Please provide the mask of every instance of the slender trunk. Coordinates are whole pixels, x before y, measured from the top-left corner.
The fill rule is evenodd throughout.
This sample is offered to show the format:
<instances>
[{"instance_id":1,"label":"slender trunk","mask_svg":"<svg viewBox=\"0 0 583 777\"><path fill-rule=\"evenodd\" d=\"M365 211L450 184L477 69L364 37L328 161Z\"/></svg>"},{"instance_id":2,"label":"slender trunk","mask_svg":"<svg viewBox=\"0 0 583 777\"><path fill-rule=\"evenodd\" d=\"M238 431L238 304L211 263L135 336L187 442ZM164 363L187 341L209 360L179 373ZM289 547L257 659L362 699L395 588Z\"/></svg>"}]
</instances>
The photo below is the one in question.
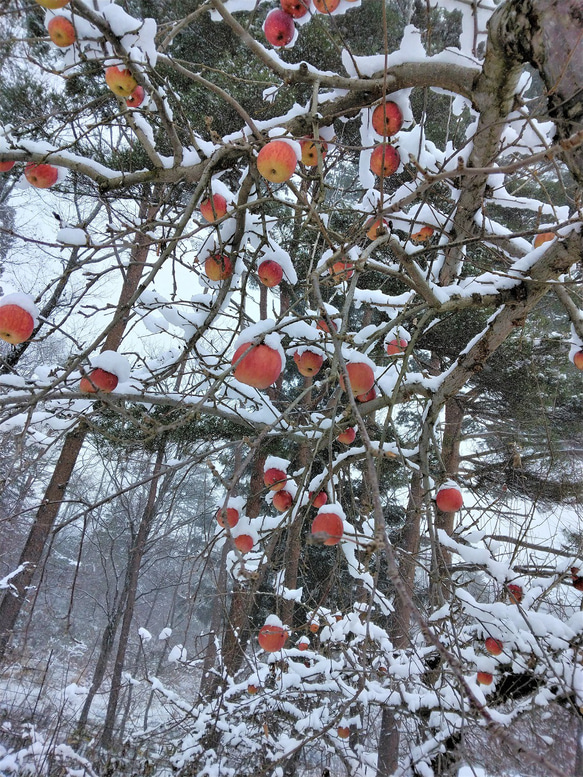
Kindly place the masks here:
<instances>
[{"instance_id":1,"label":"slender trunk","mask_svg":"<svg viewBox=\"0 0 583 777\"><path fill-rule=\"evenodd\" d=\"M150 485L147 503L142 517L135 542L130 554L126 577L128 581L127 587L128 593L121 628L117 652L114 665L112 681L101 744L103 748L107 749L111 746L121 685L122 676L132 620L134 615L136 595L140 569L147 541L156 513L156 497L164 455L165 445L161 444L154 466L152 479Z\"/></svg>"}]
</instances>

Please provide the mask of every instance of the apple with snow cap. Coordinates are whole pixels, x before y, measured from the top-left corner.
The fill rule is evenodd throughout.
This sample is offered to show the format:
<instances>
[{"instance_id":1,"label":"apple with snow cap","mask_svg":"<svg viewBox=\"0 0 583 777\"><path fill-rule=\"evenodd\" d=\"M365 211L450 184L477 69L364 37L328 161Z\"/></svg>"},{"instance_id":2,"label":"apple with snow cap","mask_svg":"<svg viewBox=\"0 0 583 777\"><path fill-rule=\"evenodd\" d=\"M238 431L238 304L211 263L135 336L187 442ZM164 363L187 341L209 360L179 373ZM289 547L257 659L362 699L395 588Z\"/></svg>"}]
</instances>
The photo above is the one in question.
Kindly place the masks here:
<instances>
[{"instance_id":1,"label":"apple with snow cap","mask_svg":"<svg viewBox=\"0 0 583 777\"><path fill-rule=\"evenodd\" d=\"M436 503L439 510L443 512L455 512L461 509L463 505L463 497L459 488L455 482L450 479L441 485L436 495Z\"/></svg>"},{"instance_id":2,"label":"apple with snow cap","mask_svg":"<svg viewBox=\"0 0 583 777\"><path fill-rule=\"evenodd\" d=\"M29 184L35 188L44 189L50 188L57 182L59 173L58 168L49 164L45 164L27 163L25 167L24 175Z\"/></svg>"},{"instance_id":3,"label":"apple with snow cap","mask_svg":"<svg viewBox=\"0 0 583 777\"><path fill-rule=\"evenodd\" d=\"M337 544L341 541L344 531L344 514L341 507L336 504L330 504L320 508L311 526L311 535L316 540L320 540L325 546L332 546Z\"/></svg>"},{"instance_id":4,"label":"apple with snow cap","mask_svg":"<svg viewBox=\"0 0 583 777\"><path fill-rule=\"evenodd\" d=\"M373 386L375 378L373 369L367 362L361 361L351 361L346 364L346 371L348 375L348 380L352 391L354 395L363 395L370 391ZM346 390L344 375L340 375L339 381L343 390Z\"/></svg>"},{"instance_id":5,"label":"apple with snow cap","mask_svg":"<svg viewBox=\"0 0 583 777\"><path fill-rule=\"evenodd\" d=\"M122 383L128 380L130 373L130 368L128 360L122 355L114 351L106 350L96 356L91 358L91 369L87 375L83 376L80 382L80 391L84 393L95 393L99 391L106 393L110 393L117 387L118 383Z\"/></svg>"},{"instance_id":6,"label":"apple with snow cap","mask_svg":"<svg viewBox=\"0 0 583 777\"><path fill-rule=\"evenodd\" d=\"M273 183L281 183L287 181L294 174L297 164L298 158L294 149L291 144L283 140L272 140L262 147L257 158L257 168L262 177Z\"/></svg>"},{"instance_id":7,"label":"apple with snow cap","mask_svg":"<svg viewBox=\"0 0 583 777\"><path fill-rule=\"evenodd\" d=\"M269 615L266 620L264 625L260 630L258 634L258 641L261 648L267 652L278 652L283 648L289 635L282 622L276 615Z\"/></svg>"},{"instance_id":8,"label":"apple with snow cap","mask_svg":"<svg viewBox=\"0 0 583 777\"><path fill-rule=\"evenodd\" d=\"M0 338L13 345L17 345L29 339L36 325L38 316L38 310L31 296L23 293L12 293L0 298Z\"/></svg>"},{"instance_id":9,"label":"apple with snow cap","mask_svg":"<svg viewBox=\"0 0 583 777\"><path fill-rule=\"evenodd\" d=\"M278 491L284 488L287 481L287 469L290 463L287 459L273 456L269 456L265 461L264 468L263 484L272 491Z\"/></svg>"},{"instance_id":10,"label":"apple with snow cap","mask_svg":"<svg viewBox=\"0 0 583 777\"><path fill-rule=\"evenodd\" d=\"M300 374L306 377L311 377L317 374L323 365L324 357L321 352L307 348L303 348L295 351L293 358Z\"/></svg>"},{"instance_id":11,"label":"apple with snow cap","mask_svg":"<svg viewBox=\"0 0 583 777\"><path fill-rule=\"evenodd\" d=\"M232 359L232 364L234 368L233 374L236 380L244 384L260 389L264 389L276 382L283 369L284 363L284 356L278 336L273 333L265 337L264 343L257 343L246 341L238 346ZM241 339L245 337L244 332Z\"/></svg>"}]
</instances>

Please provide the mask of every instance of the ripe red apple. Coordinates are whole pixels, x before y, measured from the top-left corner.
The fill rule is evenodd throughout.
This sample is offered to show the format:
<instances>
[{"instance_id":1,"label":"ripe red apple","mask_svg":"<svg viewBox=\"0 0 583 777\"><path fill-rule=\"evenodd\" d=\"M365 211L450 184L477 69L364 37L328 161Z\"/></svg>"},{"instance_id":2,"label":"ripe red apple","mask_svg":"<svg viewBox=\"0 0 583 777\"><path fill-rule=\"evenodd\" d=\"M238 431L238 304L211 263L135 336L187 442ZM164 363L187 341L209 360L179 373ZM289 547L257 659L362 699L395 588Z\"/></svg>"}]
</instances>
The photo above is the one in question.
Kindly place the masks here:
<instances>
[{"instance_id":1,"label":"ripe red apple","mask_svg":"<svg viewBox=\"0 0 583 777\"><path fill-rule=\"evenodd\" d=\"M127 68L115 66L111 66L105 69L105 77L106 83L110 90L120 97L126 98L130 97L137 85L135 78Z\"/></svg>"},{"instance_id":2,"label":"ripe red apple","mask_svg":"<svg viewBox=\"0 0 583 777\"><path fill-rule=\"evenodd\" d=\"M439 510L443 512L454 512L460 509L463 505L463 498L460 490L456 487L443 487L438 490L436 497L436 503Z\"/></svg>"},{"instance_id":3,"label":"ripe red apple","mask_svg":"<svg viewBox=\"0 0 583 777\"><path fill-rule=\"evenodd\" d=\"M4 162L0 162L0 172L6 172L10 170L14 167L15 162L13 161L2 161Z\"/></svg>"},{"instance_id":4,"label":"ripe red apple","mask_svg":"<svg viewBox=\"0 0 583 777\"><path fill-rule=\"evenodd\" d=\"M372 116L372 125L374 130L380 135L386 137L396 134L401 128L403 121L403 116L400 108L394 101L388 101L383 104L378 105L374 110Z\"/></svg>"},{"instance_id":5,"label":"ripe red apple","mask_svg":"<svg viewBox=\"0 0 583 777\"><path fill-rule=\"evenodd\" d=\"M344 526L342 518L336 513L328 512L318 513L311 526L311 535L323 534L325 537L323 544L329 546L335 545L339 543L343 536Z\"/></svg>"},{"instance_id":6,"label":"ripe red apple","mask_svg":"<svg viewBox=\"0 0 583 777\"><path fill-rule=\"evenodd\" d=\"M223 217L227 212L227 201L221 194L215 194L204 200L200 205L200 210L201 214L206 221L212 223Z\"/></svg>"},{"instance_id":7,"label":"ripe red apple","mask_svg":"<svg viewBox=\"0 0 583 777\"><path fill-rule=\"evenodd\" d=\"M274 183L281 183L289 179L293 174L297 165L297 157L295 152L291 145L285 141L281 140L272 140L265 145L260 151L257 158L257 167L260 174L267 180Z\"/></svg>"},{"instance_id":8,"label":"ripe red apple","mask_svg":"<svg viewBox=\"0 0 583 777\"><path fill-rule=\"evenodd\" d=\"M229 527L232 528L238 524L239 518L239 512L236 508L228 507L226 509L226 521ZM219 525L224 528L225 526L225 509L221 507L216 514L216 519Z\"/></svg>"},{"instance_id":9,"label":"ripe red apple","mask_svg":"<svg viewBox=\"0 0 583 777\"><path fill-rule=\"evenodd\" d=\"M283 489L287 480L287 474L284 470L273 467L265 470L263 479L266 487L273 491L278 491Z\"/></svg>"},{"instance_id":10,"label":"ripe red apple","mask_svg":"<svg viewBox=\"0 0 583 777\"><path fill-rule=\"evenodd\" d=\"M412 241L416 243L421 243L429 241L432 236L434 231L432 227L424 226L419 231L412 234L411 237Z\"/></svg>"},{"instance_id":11,"label":"ripe red apple","mask_svg":"<svg viewBox=\"0 0 583 777\"><path fill-rule=\"evenodd\" d=\"M301 18L307 14L308 12L310 4L310 0L280 0L281 9L294 18Z\"/></svg>"},{"instance_id":12,"label":"ripe red apple","mask_svg":"<svg viewBox=\"0 0 583 777\"><path fill-rule=\"evenodd\" d=\"M257 273L259 279L262 284L269 288L279 285L283 277L283 269L279 263L273 260L264 260L258 267Z\"/></svg>"},{"instance_id":13,"label":"ripe red apple","mask_svg":"<svg viewBox=\"0 0 583 777\"><path fill-rule=\"evenodd\" d=\"M508 584L507 587L511 604L518 604L522 602L524 596L522 586L515 584Z\"/></svg>"},{"instance_id":14,"label":"ripe red apple","mask_svg":"<svg viewBox=\"0 0 583 777\"><path fill-rule=\"evenodd\" d=\"M50 39L57 47L64 48L70 46L75 42L76 38L75 28L68 18L61 16L54 16L49 22L47 27Z\"/></svg>"},{"instance_id":15,"label":"ripe red apple","mask_svg":"<svg viewBox=\"0 0 583 777\"><path fill-rule=\"evenodd\" d=\"M293 502L293 498L291 493L283 489L278 491L274 495L272 503L275 508L280 512L284 512L290 508Z\"/></svg>"},{"instance_id":16,"label":"ripe red apple","mask_svg":"<svg viewBox=\"0 0 583 777\"><path fill-rule=\"evenodd\" d=\"M490 685L493 680L493 674L486 672L477 672L477 679L478 683L485 685Z\"/></svg>"},{"instance_id":17,"label":"ripe red apple","mask_svg":"<svg viewBox=\"0 0 583 777\"><path fill-rule=\"evenodd\" d=\"M316 166L318 163L318 147L315 141L312 137L306 137L300 140L301 154L301 161L306 166ZM319 139L318 144L321 150L322 159L326 156L327 150L327 143Z\"/></svg>"},{"instance_id":18,"label":"ripe red apple","mask_svg":"<svg viewBox=\"0 0 583 777\"><path fill-rule=\"evenodd\" d=\"M340 0L314 0L314 5L317 11L323 14L327 13L331 13L340 5Z\"/></svg>"},{"instance_id":19,"label":"ripe red apple","mask_svg":"<svg viewBox=\"0 0 583 777\"><path fill-rule=\"evenodd\" d=\"M268 42L275 47L285 47L293 38L295 34L295 28L292 16L282 9L273 9L268 14L263 25L263 32Z\"/></svg>"},{"instance_id":20,"label":"ripe red apple","mask_svg":"<svg viewBox=\"0 0 583 777\"><path fill-rule=\"evenodd\" d=\"M234 538L234 545L240 552L244 554L250 552L254 545L254 539L249 535L245 534L241 534Z\"/></svg>"},{"instance_id":21,"label":"ripe red apple","mask_svg":"<svg viewBox=\"0 0 583 777\"><path fill-rule=\"evenodd\" d=\"M534 247L536 248L545 243L551 241L556 237L555 233L551 232L541 233L536 235L534 239Z\"/></svg>"},{"instance_id":22,"label":"ripe red apple","mask_svg":"<svg viewBox=\"0 0 583 777\"><path fill-rule=\"evenodd\" d=\"M403 339L398 339L396 338L391 340L386 344L386 348L387 354L391 356L398 355L402 354L405 350L407 346L407 341Z\"/></svg>"},{"instance_id":23,"label":"ripe red apple","mask_svg":"<svg viewBox=\"0 0 583 777\"><path fill-rule=\"evenodd\" d=\"M5 341L14 345L19 344L29 339L34 329L34 318L28 311L16 304L11 304L0 305L0 338Z\"/></svg>"},{"instance_id":24,"label":"ripe red apple","mask_svg":"<svg viewBox=\"0 0 583 777\"><path fill-rule=\"evenodd\" d=\"M232 359L232 364L239 362L234 370L234 377L242 383L260 389L264 389L276 382L283 368L282 360L278 351L264 344L255 345L248 343L244 343L236 351Z\"/></svg>"},{"instance_id":25,"label":"ripe red apple","mask_svg":"<svg viewBox=\"0 0 583 777\"><path fill-rule=\"evenodd\" d=\"M349 381L352 392L356 395L366 394L373 386L375 378L374 373L370 365L364 362L349 362L346 366ZM343 390L346 390L344 376L340 375L339 381Z\"/></svg>"},{"instance_id":26,"label":"ripe red apple","mask_svg":"<svg viewBox=\"0 0 583 777\"><path fill-rule=\"evenodd\" d=\"M400 156L394 147L389 144L383 144L378 146L373 150L370 161L370 169L376 175L386 177L391 175L398 170L400 163Z\"/></svg>"},{"instance_id":27,"label":"ripe red apple","mask_svg":"<svg viewBox=\"0 0 583 777\"><path fill-rule=\"evenodd\" d=\"M349 738L350 732L350 731L349 727L345 726L338 726L337 729L337 733L340 738L345 739Z\"/></svg>"},{"instance_id":28,"label":"ripe red apple","mask_svg":"<svg viewBox=\"0 0 583 777\"><path fill-rule=\"evenodd\" d=\"M332 266L329 271L335 283L339 283L347 280L352 277L354 270L353 264L349 262L337 261Z\"/></svg>"},{"instance_id":29,"label":"ripe red apple","mask_svg":"<svg viewBox=\"0 0 583 777\"><path fill-rule=\"evenodd\" d=\"M356 398L358 402L364 403L372 400L376 398L376 391L373 386L369 391L364 394L357 395Z\"/></svg>"},{"instance_id":30,"label":"ripe red apple","mask_svg":"<svg viewBox=\"0 0 583 777\"><path fill-rule=\"evenodd\" d=\"M583 350L579 350L574 354L573 359L573 363L576 368L580 370L583 370Z\"/></svg>"},{"instance_id":31,"label":"ripe red apple","mask_svg":"<svg viewBox=\"0 0 583 777\"><path fill-rule=\"evenodd\" d=\"M488 652L492 655L496 656L501 654L503 650L503 642L499 640L492 637L488 637L485 641L485 647Z\"/></svg>"},{"instance_id":32,"label":"ripe red apple","mask_svg":"<svg viewBox=\"0 0 583 777\"><path fill-rule=\"evenodd\" d=\"M42 189L49 188L56 183L58 176L58 168L49 164L43 164L27 163L25 167L24 175L29 184L36 188Z\"/></svg>"},{"instance_id":33,"label":"ripe red apple","mask_svg":"<svg viewBox=\"0 0 583 777\"><path fill-rule=\"evenodd\" d=\"M205 261L205 273L210 280L217 281L225 280L231 277L233 273L233 265L229 256L222 254L216 254L212 255L209 255Z\"/></svg>"},{"instance_id":34,"label":"ripe red apple","mask_svg":"<svg viewBox=\"0 0 583 777\"><path fill-rule=\"evenodd\" d=\"M288 637L288 633L282 626L265 624L260 630L258 636L258 641L261 648L267 652L276 652L282 649Z\"/></svg>"},{"instance_id":35,"label":"ripe red apple","mask_svg":"<svg viewBox=\"0 0 583 777\"><path fill-rule=\"evenodd\" d=\"M305 640L302 638L299 642L298 640L297 646L298 650L303 651L307 650L309 646L309 642Z\"/></svg>"},{"instance_id":36,"label":"ripe red apple","mask_svg":"<svg viewBox=\"0 0 583 777\"><path fill-rule=\"evenodd\" d=\"M388 223L384 220L378 219L374 220L372 219L365 225L367 228L367 237L371 240L375 240L380 236L386 234L388 230Z\"/></svg>"},{"instance_id":37,"label":"ripe red apple","mask_svg":"<svg viewBox=\"0 0 583 777\"><path fill-rule=\"evenodd\" d=\"M306 377L310 377L316 375L321 368L324 360L322 355L310 350L305 350L301 352L296 351L293 358L300 374Z\"/></svg>"},{"instance_id":38,"label":"ripe red apple","mask_svg":"<svg viewBox=\"0 0 583 777\"><path fill-rule=\"evenodd\" d=\"M319 623L312 621L309 625L309 629L311 633L317 633L319 630Z\"/></svg>"},{"instance_id":39,"label":"ripe red apple","mask_svg":"<svg viewBox=\"0 0 583 777\"><path fill-rule=\"evenodd\" d=\"M100 368L96 368L90 371L89 376L82 376L80 383L80 391L86 393L94 393L99 390L108 393L112 392L117 386L119 381L118 376L113 373L104 370Z\"/></svg>"},{"instance_id":40,"label":"ripe red apple","mask_svg":"<svg viewBox=\"0 0 583 777\"><path fill-rule=\"evenodd\" d=\"M247 691L250 695L254 695L258 693L258 687L253 684L249 684L247 690Z\"/></svg>"},{"instance_id":41,"label":"ripe red apple","mask_svg":"<svg viewBox=\"0 0 583 777\"><path fill-rule=\"evenodd\" d=\"M313 495L310 491L309 497L312 501L313 507L318 508L322 507L327 502L328 498L326 491L320 491L314 498Z\"/></svg>"},{"instance_id":42,"label":"ripe red apple","mask_svg":"<svg viewBox=\"0 0 583 777\"><path fill-rule=\"evenodd\" d=\"M136 108L140 106L143 102L145 98L145 90L141 85L137 85L130 95L126 100L126 105L129 107Z\"/></svg>"},{"instance_id":43,"label":"ripe red apple","mask_svg":"<svg viewBox=\"0 0 583 777\"><path fill-rule=\"evenodd\" d=\"M347 445L351 444L354 440L356 436L356 427L350 427L338 435L337 440L342 443Z\"/></svg>"},{"instance_id":44,"label":"ripe red apple","mask_svg":"<svg viewBox=\"0 0 583 777\"><path fill-rule=\"evenodd\" d=\"M43 7L52 10L58 9L63 7L68 4L71 0L36 0L37 3Z\"/></svg>"},{"instance_id":45,"label":"ripe red apple","mask_svg":"<svg viewBox=\"0 0 583 777\"><path fill-rule=\"evenodd\" d=\"M316 328L319 330L329 334L330 332L327 322L323 319L320 319L317 323ZM335 332L339 329L336 324L332 319L331 321L332 327Z\"/></svg>"}]
</instances>

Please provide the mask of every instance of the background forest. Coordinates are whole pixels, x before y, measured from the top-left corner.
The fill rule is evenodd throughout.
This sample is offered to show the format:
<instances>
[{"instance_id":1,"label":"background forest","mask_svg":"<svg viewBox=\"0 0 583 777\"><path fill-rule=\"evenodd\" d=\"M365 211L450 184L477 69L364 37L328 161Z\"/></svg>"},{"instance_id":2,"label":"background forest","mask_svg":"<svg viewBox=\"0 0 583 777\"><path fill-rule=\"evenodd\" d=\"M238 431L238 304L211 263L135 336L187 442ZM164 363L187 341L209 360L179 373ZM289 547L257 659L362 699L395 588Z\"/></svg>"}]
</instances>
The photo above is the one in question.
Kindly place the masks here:
<instances>
[{"instance_id":1,"label":"background forest","mask_svg":"<svg viewBox=\"0 0 583 777\"><path fill-rule=\"evenodd\" d=\"M583 173L583 16L578 0L268 0L127 0L15 0L0 16L0 441L0 775L239 777L463 777L583 775L583 571L581 208Z\"/></svg>"}]
</instances>

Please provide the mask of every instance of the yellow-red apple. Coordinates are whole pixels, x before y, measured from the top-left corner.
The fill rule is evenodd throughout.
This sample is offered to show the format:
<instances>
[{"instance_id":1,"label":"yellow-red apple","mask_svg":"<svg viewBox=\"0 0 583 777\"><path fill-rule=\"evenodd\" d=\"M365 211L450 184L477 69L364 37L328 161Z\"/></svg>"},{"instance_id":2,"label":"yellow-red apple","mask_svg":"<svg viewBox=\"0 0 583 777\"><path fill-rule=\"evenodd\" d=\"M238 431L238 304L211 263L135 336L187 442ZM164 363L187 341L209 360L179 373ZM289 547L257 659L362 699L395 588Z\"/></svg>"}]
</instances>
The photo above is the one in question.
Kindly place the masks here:
<instances>
[{"instance_id":1,"label":"yellow-red apple","mask_svg":"<svg viewBox=\"0 0 583 777\"><path fill-rule=\"evenodd\" d=\"M64 48L70 46L75 42L76 38L75 28L69 19L63 16L54 16L49 22L47 26L50 39L57 47Z\"/></svg>"},{"instance_id":2,"label":"yellow-red apple","mask_svg":"<svg viewBox=\"0 0 583 777\"><path fill-rule=\"evenodd\" d=\"M448 487L438 489L436 496L436 503L439 510L443 512L454 512L460 509L463 505L463 499L460 489L454 486Z\"/></svg>"},{"instance_id":3,"label":"yellow-red apple","mask_svg":"<svg viewBox=\"0 0 583 777\"><path fill-rule=\"evenodd\" d=\"M137 85L126 100L126 104L128 107L135 108L139 107L143 102L145 98L145 90L141 85Z\"/></svg>"},{"instance_id":4,"label":"yellow-red apple","mask_svg":"<svg viewBox=\"0 0 583 777\"><path fill-rule=\"evenodd\" d=\"M223 217L227 212L227 200L220 194L215 194L204 200L200 205L200 210L201 214L206 221L212 223Z\"/></svg>"},{"instance_id":5,"label":"yellow-red apple","mask_svg":"<svg viewBox=\"0 0 583 777\"><path fill-rule=\"evenodd\" d=\"M415 243L423 243L429 241L432 236L434 231L432 227L424 226L419 231L412 234L410 239Z\"/></svg>"},{"instance_id":6,"label":"yellow-red apple","mask_svg":"<svg viewBox=\"0 0 583 777\"><path fill-rule=\"evenodd\" d=\"M383 144L378 146L373 150L370 161L370 169L376 175L386 177L391 175L396 172L400 164L400 156L394 147L389 144Z\"/></svg>"},{"instance_id":7,"label":"yellow-red apple","mask_svg":"<svg viewBox=\"0 0 583 777\"><path fill-rule=\"evenodd\" d=\"M280 512L284 512L290 508L293 502L293 497L291 493L283 489L279 490L274 494L272 503L275 508Z\"/></svg>"},{"instance_id":8,"label":"yellow-red apple","mask_svg":"<svg viewBox=\"0 0 583 777\"><path fill-rule=\"evenodd\" d=\"M338 435L337 440L342 443L347 445L351 444L354 440L356 436L356 427L350 427Z\"/></svg>"},{"instance_id":9,"label":"yellow-red apple","mask_svg":"<svg viewBox=\"0 0 583 777\"><path fill-rule=\"evenodd\" d=\"M484 644L486 649L490 654L495 656L500 655L503 651L503 642L499 640L492 637L487 637Z\"/></svg>"},{"instance_id":10,"label":"yellow-red apple","mask_svg":"<svg viewBox=\"0 0 583 777\"><path fill-rule=\"evenodd\" d=\"M573 363L575 367L579 370L583 370L583 350L579 350L574 354L573 359Z\"/></svg>"},{"instance_id":11,"label":"yellow-red apple","mask_svg":"<svg viewBox=\"0 0 583 777\"><path fill-rule=\"evenodd\" d=\"M209 255L205 261L205 273L210 280L217 281L221 281L230 278L233 273L233 265L229 256L222 254L216 254L212 255Z\"/></svg>"},{"instance_id":12,"label":"yellow-red apple","mask_svg":"<svg viewBox=\"0 0 583 777\"><path fill-rule=\"evenodd\" d=\"M536 248L545 243L551 241L556 237L555 233L551 232L546 232L544 233L540 233L535 236L534 241L534 247Z\"/></svg>"},{"instance_id":13,"label":"yellow-red apple","mask_svg":"<svg viewBox=\"0 0 583 777\"><path fill-rule=\"evenodd\" d=\"M493 681L493 675L487 672L479 671L477 674L477 679L478 683L485 685L490 685Z\"/></svg>"},{"instance_id":14,"label":"yellow-red apple","mask_svg":"<svg viewBox=\"0 0 583 777\"><path fill-rule=\"evenodd\" d=\"M374 373L370 365L364 362L358 362L348 362L346 366L346 370L352 392L356 395L366 394L373 386L375 378ZM346 390L344 376L340 375L340 384L343 390Z\"/></svg>"},{"instance_id":15,"label":"yellow-red apple","mask_svg":"<svg viewBox=\"0 0 583 777\"><path fill-rule=\"evenodd\" d=\"M17 304L6 304L0 306L0 338L5 341L14 345L19 344L29 339L34 329L34 318L29 312Z\"/></svg>"},{"instance_id":16,"label":"yellow-red apple","mask_svg":"<svg viewBox=\"0 0 583 777\"><path fill-rule=\"evenodd\" d=\"M234 377L242 383L260 389L264 389L276 382L283 368L282 360L278 351L264 344L256 345L244 342L236 351L232 359L232 365L238 363L234 370Z\"/></svg>"},{"instance_id":17,"label":"yellow-red apple","mask_svg":"<svg viewBox=\"0 0 583 777\"><path fill-rule=\"evenodd\" d=\"M111 66L105 69L105 77L106 83L110 90L120 97L127 98L131 95L137 85L135 78L127 68L115 66Z\"/></svg>"},{"instance_id":18,"label":"yellow-red apple","mask_svg":"<svg viewBox=\"0 0 583 777\"><path fill-rule=\"evenodd\" d=\"M257 167L260 174L267 180L273 183L281 183L289 179L293 174L297 165L297 157L295 152L291 145L285 141L281 140L272 140L265 145L259 152L257 159Z\"/></svg>"},{"instance_id":19,"label":"yellow-red apple","mask_svg":"<svg viewBox=\"0 0 583 777\"><path fill-rule=\"evenodd\" d=\"M386 344L386 348L387 354L391 356L398 355L402 354L405 350L408 344L406 340L394 338Z\"/></svg>"},{"instance_id":20,"label":"yellow-red apple","mask_svg":"<svg viewBox=\"0 0 583 777\"><path fill-rule=\"evenodd\" d=\"M35 188L44 189L49 188L56 183L58 176L58 168L49 164L43 164L27 163L25 167L24 175L29 184Z\"/></svg>"},{"instance_id":21,"label":"yellow-red apple","mask_svg":"<svg viewBox=\"0 0 583 777\"><path fill-rule=\"evenodd\" d=\"M301 161L306 166L316 166L318 163L318 144L321 150L322 159L326 156L327 150L327 143L319 139L318 143L311 137L306 137L300 140L301 154Z\"/></svg>"},{"instance_id":22,"label":"yellow-red apple","mask_svg":"<svg viewBox=\"0 0 583 777\"><path fill-rule=\"evenodd\" d=\"M295 28L292 16L282 9L273 9L268 13L263 25L263 32L268 42L275 47L285 47L293 38L295 34Z\"/></svg>"},{"instance_id":23,"label":"yellow-red apple","mask_svg":"<svg viewBox=\"0 0 583 777\"><path fill-rule=\"evenodd\" d=\"M282 626L265 624L260 630L258 636L258 641L261 648L267 652L276 652L282 649L288 637L288 633Z\"/></svg>"},{"instance_id":24,"label":"yellow-red apple","mask_svg":"<svg viewBox=\"0 0 583 777\"><path fill-rule=\"evenodd\" d=\"M343 520L337 513L331 512L318 513L312 524L311 529L311 535L320 535L324 536L323 545L330 546L338 544L342 539L344 528Z\"/></svg>"},{"instance_id":25,"label":"yellow-red apple","mask_svg":"<svg viewBox=\"0 0 583 777\"><path fill-rule=\"evenodd\" d=\"M293 358L300 374L306 377L310 377L316 375L321 368L324 360L322 355L310 350L304 350L303 352L295 351Z\"/></svg>"},{"instance_id":26,"label":"yellow-red apple","mask_svg":"<svg viewBox=\"0 0 583 777\"><path fill-rule=\"evenodd\" d=\"M272 491L278 491L283 489L287 480L287 473L281 469L272 467L264 471L264 477L263 475L264 485Z\"/></svg>"},{"instance_id":27,"label":"yellow-red apple","mask_svg":"<svg viewBox=\"0 0 583 777\"><path fill-rule=\"evenodd\" d=\"M401 128L403 121L403 116L400 108L394 101L388 101L383 104L378 105L374 110L372 116L372 124L373 128L379 135L387 137L396 134Z\"/></svg>"},{"instance_id":28,"label":"yellow-red apple","mask_svg":"<svg viewBox=\"0 0 583 777\"><path fill-rule=\"evenodd\" d=\"M101 391L105 393L110 393L115 389L119 381L118 376L113 373L107 371L100 368L96 368L90 371L89 376L82 376L80 383L80 391L86 393L94 393L97 391Z\"/></svg>"},{"instance_id":29,"label":"yellow-red apple","mask_svg":"<svg viewBox=\"0 0 583 777\"><path fill-rule=\"evenodd\" d=\"M262 262L258 267L257 273L260 281L263 285L269 288L272 288L280 284L283 277L283 269L279 263L269 259Z\"/></svg>"}]
</instances>

